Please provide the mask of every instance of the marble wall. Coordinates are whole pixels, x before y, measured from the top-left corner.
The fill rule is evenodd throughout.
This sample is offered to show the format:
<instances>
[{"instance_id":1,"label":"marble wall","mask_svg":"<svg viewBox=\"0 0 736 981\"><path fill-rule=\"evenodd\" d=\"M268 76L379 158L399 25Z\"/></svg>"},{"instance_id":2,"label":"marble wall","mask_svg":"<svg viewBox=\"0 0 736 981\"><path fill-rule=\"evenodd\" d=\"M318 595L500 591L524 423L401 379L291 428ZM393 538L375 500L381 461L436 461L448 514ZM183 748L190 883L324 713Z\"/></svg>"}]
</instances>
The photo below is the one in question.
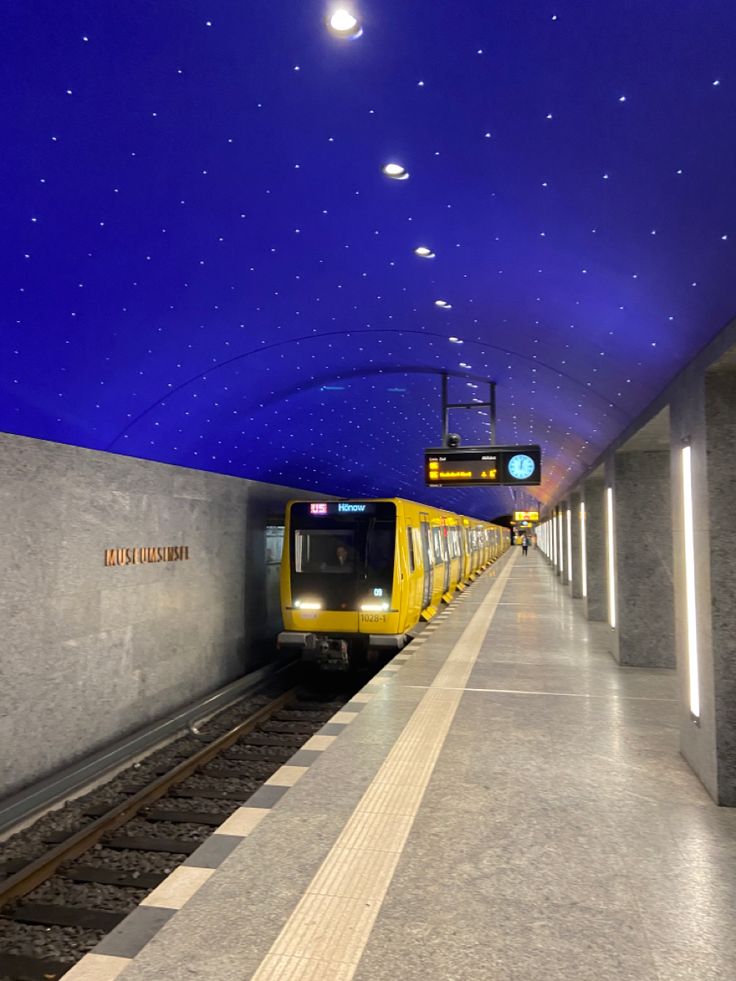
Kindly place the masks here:
<instances>
[{"instance_id":1,"label":"marble wall","mask_svg":"<svg viewBox=\"0 0 736 981\"><path fill-rule=\"evenodd\" d=\"M732 450L736 445L736 370L732 367L727 370L718 370L706 373L705 386L706 458L707 464L709 521L708 540L710 556L712 665L714 692L716 762L719 803L736 807L736 526L733 518L735 467Z\"/></svg>"},{"instance_id":2,"label":"marble wall","mask_svg":"<svg viewBox=\"0 0 736 981\"><path fill-rule=\"evenodd\" d=\"M718 798L712 635L711 631L710 532L706 442L704 373L693 368L682 381L671 402L670 411L672 441L671 452L674 579L675 595L675 642L680 698L680 745L682 753L713 797ZM685 443L691 446L693 473L692 488L695 547L695 570L700 706L700 719L695 724L689 708L689 688L684 537L683 524L682 449Z\"/></svg>"},{"instance_id":3,"label":"marble wall","mask_svg":"<svg viewBox=\"0 0 736 981\"><path fill-rule=\"evenodd\" d=\"M607 621L606 554L604 500L604 481L600 479L590 479L585 482L583 492L586 508L587 595L586 604L586 611L588 619L596 621Z\"/></svg>"},{"instance_id":4,"label":"marble wall","mask_svg":"<svg viewBox=\"0 0 736 981\"><path fill-rule=\"evenodd\" d=\"M618 597L617 609L618 619L614 655L619 663L632 666L675 668L673 560L671 502L670 450L662 450L618 452L614 458L615 484L616 573Z\"/></svg>"},{"instance_id":5,"label":"marble wall","mask_svg":"<svg viewBox=\"0 0 736 981\"><path fill-rule=\"evenodd\" d=\"M581 491L571 493L569 500L572 521L571 526L572 554L572 575L570 581L572 598L583 598L583 565L582 542L582 532L580 516L580 508L583 497Z\"/></svg>"},{"instance_id":6,"label":"marble wall","mask_svg":"<svg viewBox=\"0 0 736 981\"><path fill-rule=\"evenodd\" d=\"M269 640L279 631L278 599L265 593L265 528L270 516L281 517L288 497L311 495L269 485L11 435L0 435L0 692L0 796L25 785L253 669L274 649ZM177 546L189 547L189 560L105 567L105 549Z\"/></svg>"}]
</instances>

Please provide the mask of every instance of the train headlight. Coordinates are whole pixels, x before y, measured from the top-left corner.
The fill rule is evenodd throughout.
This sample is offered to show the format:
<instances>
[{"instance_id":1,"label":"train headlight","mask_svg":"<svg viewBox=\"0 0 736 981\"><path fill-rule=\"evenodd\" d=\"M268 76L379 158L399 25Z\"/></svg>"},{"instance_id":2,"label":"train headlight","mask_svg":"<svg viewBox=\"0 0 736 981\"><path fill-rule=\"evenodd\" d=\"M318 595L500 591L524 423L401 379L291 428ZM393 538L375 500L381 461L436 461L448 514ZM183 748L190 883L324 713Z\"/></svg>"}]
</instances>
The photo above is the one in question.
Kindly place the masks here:
<instances>
[{"instance_id":1,"label":"train headlight","mask_svg":"<svg viewBox=\"0 0 736 981\"><path fill-rule=\"evenodd\" d=\"M294 602L294 607L301 610L322 610L322 604L320 601L311 599L307 600L297 599Z\"/></svg>"},{"instance_id":2,"label":"train headlight","mask_svg":"<svg viewBox=\"0 0 736 981\"><path fill-rule=\"evenodd\" d=\"M361 604L360 609L364 612L386 612L390 607L388 602L379 603L373 602Z\"/></svg>"}]
</instances>

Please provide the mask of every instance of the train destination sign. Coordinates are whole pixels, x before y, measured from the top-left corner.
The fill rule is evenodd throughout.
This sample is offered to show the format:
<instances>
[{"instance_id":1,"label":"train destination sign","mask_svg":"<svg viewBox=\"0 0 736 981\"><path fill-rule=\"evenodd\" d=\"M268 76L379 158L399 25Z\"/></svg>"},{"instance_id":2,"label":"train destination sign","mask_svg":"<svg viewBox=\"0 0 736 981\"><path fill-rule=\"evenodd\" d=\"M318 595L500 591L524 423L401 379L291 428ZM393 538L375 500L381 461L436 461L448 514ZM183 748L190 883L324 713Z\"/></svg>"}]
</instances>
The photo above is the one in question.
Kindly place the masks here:
<instances>
[{"instance_id":1,"label":"train destination sign","mask_svg":"<svg viewBox=\"0 0 736 981\"><path fill-rule=\"evenodd\" d=\"M479 486L538 485L541 481L541 448L537 445L521 446L493 446L489 447L435 448L425 450L425 481L428 486Z\"/></svg>"}]
</instances>

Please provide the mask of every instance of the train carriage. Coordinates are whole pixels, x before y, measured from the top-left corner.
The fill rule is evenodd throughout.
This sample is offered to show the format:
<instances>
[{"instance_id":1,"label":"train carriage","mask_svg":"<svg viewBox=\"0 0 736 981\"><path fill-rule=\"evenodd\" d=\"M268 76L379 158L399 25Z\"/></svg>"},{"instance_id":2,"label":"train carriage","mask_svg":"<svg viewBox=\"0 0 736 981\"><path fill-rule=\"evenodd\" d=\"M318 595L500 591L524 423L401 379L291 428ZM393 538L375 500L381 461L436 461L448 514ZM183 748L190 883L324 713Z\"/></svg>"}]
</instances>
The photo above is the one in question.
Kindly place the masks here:
<instances>
[{"instance_id":1,"label":"train carriage","mask_svg":"<svg viewBox=\"0 0 736 981\"><path fill-rule=\"evenodd\" d=\"M343 501L291 501L287 506L284 545L281 568L281 601L284 630L279 635L278 646L300 648L305 659L335 670L362 663L370 651L399 651L409 639L408 632L421 620L431 620L442 602L449 603L464 586L509 546L507 529L402 499L368 499Z\"/></svg>"}]
</instances>

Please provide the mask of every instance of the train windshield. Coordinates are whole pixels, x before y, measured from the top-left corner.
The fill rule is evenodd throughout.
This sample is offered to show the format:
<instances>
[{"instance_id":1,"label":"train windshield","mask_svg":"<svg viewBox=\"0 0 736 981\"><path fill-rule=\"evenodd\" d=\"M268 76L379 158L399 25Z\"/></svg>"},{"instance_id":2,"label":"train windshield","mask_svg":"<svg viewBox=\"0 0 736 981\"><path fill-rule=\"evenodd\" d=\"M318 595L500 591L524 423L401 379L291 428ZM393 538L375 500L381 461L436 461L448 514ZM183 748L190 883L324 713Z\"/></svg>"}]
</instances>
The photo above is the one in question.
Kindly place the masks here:
<instances>
[{"instance_id":1,"label":"train windshield","mask_svg":"<svg viewBox=\"0 0 736 981\"><path fill-rule=\"evenodd\" d=\"M303 596L319 602L323 609L354 610L369 604L380 608L385 604L390 605L394 565L396 522L396 506L388 502L337 502L316 506L306 502L298 502L291 509L291 568L293 597L295 601Z\"/></svg>"}]
</instances>

